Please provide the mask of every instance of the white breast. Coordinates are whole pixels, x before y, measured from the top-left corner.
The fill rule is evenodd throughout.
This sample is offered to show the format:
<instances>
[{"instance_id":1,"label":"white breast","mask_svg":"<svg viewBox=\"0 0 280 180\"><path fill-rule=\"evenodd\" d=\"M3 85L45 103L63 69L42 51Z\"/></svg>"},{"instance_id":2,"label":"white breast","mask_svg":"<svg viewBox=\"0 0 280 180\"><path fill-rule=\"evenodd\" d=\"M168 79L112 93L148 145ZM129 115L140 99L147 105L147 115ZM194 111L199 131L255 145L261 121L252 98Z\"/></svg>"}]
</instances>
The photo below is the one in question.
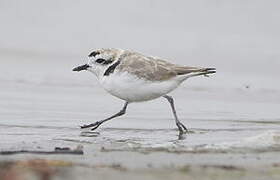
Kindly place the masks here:
<instances>
[{"instance_id":1,"label":"white breast","mask_svg":"<svg viewBox=\"0 0 280 180\"><path fill-rule=\"evenodd\" d=\"M104 89L110 93L111 94L119 98L129 102L135 102L146 101L154 99L162 96L168 93L176 88L180 83L181 82L175 79L176 78L165 81L160 81L162 82L157 81L155 82L149 81L142 79L137 78L137 76L131 74L126 72L114 72L108 76L104 76L101 78L99 80Z\"/></svg>"}]
</instances>

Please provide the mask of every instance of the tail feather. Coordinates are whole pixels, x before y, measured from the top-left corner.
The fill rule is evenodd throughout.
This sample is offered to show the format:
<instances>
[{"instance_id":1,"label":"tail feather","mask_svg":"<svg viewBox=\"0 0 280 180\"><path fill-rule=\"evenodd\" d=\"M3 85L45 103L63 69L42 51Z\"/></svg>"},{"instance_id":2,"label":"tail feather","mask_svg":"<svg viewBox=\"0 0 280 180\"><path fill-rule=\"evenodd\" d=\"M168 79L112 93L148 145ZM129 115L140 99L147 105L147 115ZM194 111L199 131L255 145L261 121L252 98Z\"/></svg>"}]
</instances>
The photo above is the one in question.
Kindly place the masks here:
<instances>
[{"instance_id":1,"label":"tail feather","mask_svg":"<svg viewBox=\"0 0 280 180\"><path fill-rule=\"evenodd\" d=\"M209 74L213 74L216 73L216 68L203 68L201 69L197 72L195 72L191 74L190 73L190 77L192 77L204 75L205 77L209 77Z\"/></svg>"},{"instance_id":2,"label":"tail feather","mask_svg":"<svg viewBox=\"0 0 280 180\"><path fill-rule=\"evenodd\" d=\"M216 70L210 70L206 71L197 73L191 75L192 77L196 76L200 76L203 75L207 77L209 77L209 74L213 74L216 73Z\"/></svg>"},{"instance_id":3,"label":"tail feather","mask_svg":"<svg viewBox=\"0 0 280 180\"><path fill-rule=\"evenodd\" d=\"M186 67L183 69L178 69L177 74L178 75L183 75L187 74L189 75L188 77L200 76L203 75L208 77L209 73L210 74L216 73L216 68L198 68L190 67Z\"/></svg>"}]
</instances>

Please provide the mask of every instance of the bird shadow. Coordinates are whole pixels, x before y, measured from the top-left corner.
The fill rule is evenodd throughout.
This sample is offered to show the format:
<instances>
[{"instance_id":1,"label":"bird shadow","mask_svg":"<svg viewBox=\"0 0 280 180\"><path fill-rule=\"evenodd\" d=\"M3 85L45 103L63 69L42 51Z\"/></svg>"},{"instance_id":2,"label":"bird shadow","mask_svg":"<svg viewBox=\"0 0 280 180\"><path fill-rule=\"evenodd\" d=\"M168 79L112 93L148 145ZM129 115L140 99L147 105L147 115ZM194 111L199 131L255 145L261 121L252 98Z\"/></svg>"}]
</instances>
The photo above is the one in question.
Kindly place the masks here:
<instances>
[{"instance_id":1,"label":"bird shadow","mask_svg":"<svg viewBox=\"0 0 280 180\"><path fill-rule=\"evenodd\" d=\"M99 132L93 131L84 131L80 133L80 136L83 137L97 137L101 134Z\"/></svg>"},{"instance_id":2,"label":"bird shadow","mask_svg":"<svg viewBox=\"0 0 280 180\"><path fill-rule=\"evenodd\" d=\"M183 133L179 132L178 137L177 141L178 140L185 140L187 138L187 134L185 133Z\"/></svg>"}]
</instances>

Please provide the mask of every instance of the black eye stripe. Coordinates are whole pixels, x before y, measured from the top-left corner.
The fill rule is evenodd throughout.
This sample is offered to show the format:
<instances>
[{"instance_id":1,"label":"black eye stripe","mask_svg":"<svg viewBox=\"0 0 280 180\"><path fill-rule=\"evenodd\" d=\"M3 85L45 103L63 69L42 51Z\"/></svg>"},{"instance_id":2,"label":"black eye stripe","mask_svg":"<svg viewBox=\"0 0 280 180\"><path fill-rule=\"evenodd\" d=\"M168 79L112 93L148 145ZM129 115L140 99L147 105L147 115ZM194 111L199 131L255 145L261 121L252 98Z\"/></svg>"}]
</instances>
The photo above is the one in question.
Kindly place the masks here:
<instances>
[{"instance_id":1,"label":"black eye stripe","mask_svg":"<svg viewBox=\"0 0 280 180\"><path fill-rule=\"evenodd\" d=\"M98 59L94 62L101 64L108 65L106 64L110 64L114 61L110 60L106 60L101 58Z\"/></svg>"},{"instance_id":2,"label":"black eye stripe","mask_svg":"<svg viewBox=\"0 0 280 180\"><path fill-rule=\"evenodd\" d=\"M106 60L104 59L100 59L102 58L98 59L94 62L100 63L100 64L104 62L106 62Z\"/></svg>"},{"instance_id":3,"label":"black eye stripe","mask_svg":"<svg viewBox=\"0 0 280 180\"><path fill-rule=\"evenodd\" d=\"M103 63L104 64L110 64L114 61L108 60Z\"/></svg>"}]
</instances>

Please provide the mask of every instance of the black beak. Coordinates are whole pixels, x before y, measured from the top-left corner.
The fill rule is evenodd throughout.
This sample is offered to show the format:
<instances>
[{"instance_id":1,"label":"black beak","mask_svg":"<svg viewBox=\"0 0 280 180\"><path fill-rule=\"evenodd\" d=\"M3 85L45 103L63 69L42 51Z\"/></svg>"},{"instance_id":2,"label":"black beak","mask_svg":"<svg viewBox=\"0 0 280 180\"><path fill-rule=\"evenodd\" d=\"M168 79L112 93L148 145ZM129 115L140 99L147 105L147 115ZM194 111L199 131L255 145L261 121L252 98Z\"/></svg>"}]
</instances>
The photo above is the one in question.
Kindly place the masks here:
<instances>
[{"instance_id":1,"label":"black beak","mask_svg":"<svg viewBox=\"0 0 280 180\"><path fill-rule=\"evenodd\" d=\"M78 71L78 72L83 70L87 70L87 68L91 67L87 64L85 64L74 68L73 71Z\"/></svg>"}]
</instances>

